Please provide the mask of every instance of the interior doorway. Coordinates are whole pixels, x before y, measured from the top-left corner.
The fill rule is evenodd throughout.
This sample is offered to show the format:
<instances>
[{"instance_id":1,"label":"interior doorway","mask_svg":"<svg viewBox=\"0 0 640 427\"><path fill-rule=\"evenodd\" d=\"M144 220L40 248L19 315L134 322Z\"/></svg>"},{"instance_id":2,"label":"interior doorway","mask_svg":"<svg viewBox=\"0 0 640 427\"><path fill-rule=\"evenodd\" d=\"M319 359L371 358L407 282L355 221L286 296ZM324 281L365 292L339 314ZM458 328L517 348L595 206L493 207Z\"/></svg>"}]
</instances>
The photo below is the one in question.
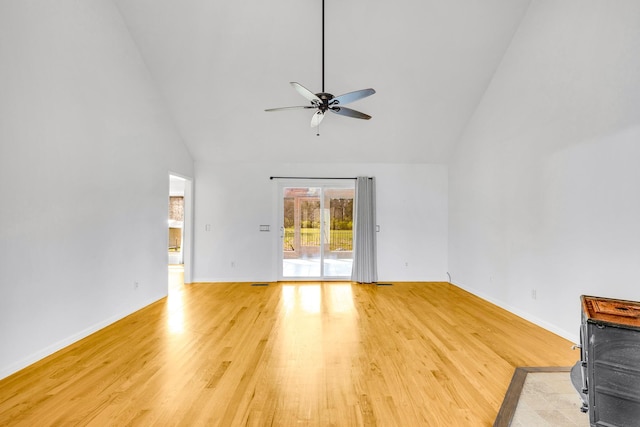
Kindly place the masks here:
<instances>
[{"instance_id":1,"label":"interior doorway","mask_svg":"<svg viewBox=\"0 0 640 427\"><path fill-rule=\"evenodd\" d=\"M311 184L300 182L280 182L279 201L280 211L279 266L280 280L343 280L350 279L353 261L353 209L355 190L353 181L316 181Z\"/></svg>"},{"instance_id":2,"label":"interior doorway","mask_svg":"<svg viewBox=\"0 0 640 427\"><path fill-rule=\"evenodd\" d=\"M193 200L192 199L192 181L185 177L170 173L169 176L169 185L167 247L168 259L168 264L172 271L179 269L184 272L184 283L191 283L191 277L192 215Z\"/></svg>"},{"instance_id":3,"label":"interior doorway","mask_svg":"<svg viewBox=\"0 0 640 427\"><path fill-rule=\"evenodd\" d=\"M168 261L169 265L184 265L183 250L184 207L184 193L185 179L170 174L169 214L168 215Z\"/></svg>"}]
</instances>

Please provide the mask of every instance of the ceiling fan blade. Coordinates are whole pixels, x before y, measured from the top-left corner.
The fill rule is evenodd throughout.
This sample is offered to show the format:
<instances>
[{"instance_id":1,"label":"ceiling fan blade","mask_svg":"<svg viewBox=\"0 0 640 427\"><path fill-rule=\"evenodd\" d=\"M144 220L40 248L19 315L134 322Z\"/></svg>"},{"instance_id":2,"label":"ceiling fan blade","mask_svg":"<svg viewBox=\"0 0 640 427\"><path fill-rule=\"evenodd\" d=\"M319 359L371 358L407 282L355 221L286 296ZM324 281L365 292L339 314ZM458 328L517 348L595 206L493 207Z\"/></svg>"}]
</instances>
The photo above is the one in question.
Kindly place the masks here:
<instances>
[{"instance_id":1,"label":"ceiling fan blade","mask_svg":"<svg viewBox=\"0 0 640 427\"><path fill-rule=\"evenodd\" d=\"M337 114L349 117L368 120L372 117L368 115L358 111L345 107L344 107L335 106L330 108L331 111Z\"/></svg>"},{"instance_id":2,"label":"ceiling fan blade","mask_svg":"<svg viewBox=\"0 0 640 427\"><path fill-rule=\"evenodd\" d=\"M338 96L330 101L335 105L342 105L356 101L363 98L367 97L376 93L374 89L368 88L369 89L364 89L348 93Z\"/></svg>"},{"instance_id":3,"label":"ceiling fan blade","mask_svg":"<svg viewBox=\"0 0 640 427\"><path fill-rule=\"evenodd\" d=\"M283 107L266 109L264 110L268 112L279 111L287 110L300 109L312 109L317 107L311 106L292 106L290 107Z\"/></svg>"},{"instance_id":4,"label":"ceiling fan blade","mask_svg":"<svg viewBox=\"0 0 640 427\"><path fill-rule=\"evenodd\" d=\"M290 82L290 83L299 94L300 94L311 102L315 104L316 103L321 103L321 99L312 92L303 86L296 82Z\"/></svg>"},{"instance_id":5,"label":"ceiling fan blade","mask_svg":"<svg viewBox=\"0 0 640 427\"><path fill-rule=\"evenodd\" d=\"M312 116L311 125L311 127L315 127L319 126L324 117L324 113L323 112L319 110Z\"/></svg>"}]
</instances>

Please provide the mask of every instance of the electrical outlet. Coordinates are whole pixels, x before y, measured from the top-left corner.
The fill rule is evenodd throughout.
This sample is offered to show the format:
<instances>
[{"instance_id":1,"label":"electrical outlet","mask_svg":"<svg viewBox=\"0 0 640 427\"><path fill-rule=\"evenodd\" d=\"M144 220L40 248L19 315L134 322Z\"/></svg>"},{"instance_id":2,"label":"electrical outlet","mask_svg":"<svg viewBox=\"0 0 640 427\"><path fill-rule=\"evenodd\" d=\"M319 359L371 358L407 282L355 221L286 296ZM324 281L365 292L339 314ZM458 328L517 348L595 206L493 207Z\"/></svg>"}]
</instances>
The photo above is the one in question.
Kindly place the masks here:
<instances>
[{"instance_id":1,"label":"electrical outlet","mask_svg":"<svg viewBox=\"0 0 640 427\"><path fill-rule=\"evenodd\" d=\"M133 284L134 291L135 289L136 291L139 287L139 283L138 281L134 281Z\"/></svg>"},{"instance_id":2,"label":"electrical outlet","mask_svg":"<svg viewBox=\"0 0 640 427\"><path fill-rule=\"evenodd\" d=\"M536 289L532 289L531 292L531 297L533 300L537 300L537 291Z\"/></svg>"},{"instance_id":3,"label":"electrical outlet","mask_svg":"<svg viewBox=\"0 0 640 427\"><path fill-rule=\"evenodd\" d=\"M236 261L231 261L231 267L234 268L235 268L236 263L234 262Z\"/></svg>"}]
</instances>

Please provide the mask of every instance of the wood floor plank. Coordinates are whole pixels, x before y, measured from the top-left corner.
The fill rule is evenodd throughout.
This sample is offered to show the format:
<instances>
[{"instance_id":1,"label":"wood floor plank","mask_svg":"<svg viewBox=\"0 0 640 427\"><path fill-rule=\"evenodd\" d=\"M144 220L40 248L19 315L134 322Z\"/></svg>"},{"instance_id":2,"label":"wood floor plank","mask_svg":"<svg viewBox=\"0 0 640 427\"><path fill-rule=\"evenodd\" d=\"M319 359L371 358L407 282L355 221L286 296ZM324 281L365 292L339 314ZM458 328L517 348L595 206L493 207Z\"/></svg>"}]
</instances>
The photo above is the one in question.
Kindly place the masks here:
<instances>
[{"instance_id":1,"label":"wood floor plank","mask_svg":"<svg viewBox=\"0 0 640 427\"><path fill-rule=\"evenodd\" d=\"M0 386L0 425L16 426L47 425L103 425L320 426L334 425L347 426L490 426L494 421L516 366L571 366L579 356L569 342L447 283L396 283L386 287L336 282L302 283L281 282L258 288L245 283L173 285L169 296L1 381Z\"/></svg>"}]
</instances>

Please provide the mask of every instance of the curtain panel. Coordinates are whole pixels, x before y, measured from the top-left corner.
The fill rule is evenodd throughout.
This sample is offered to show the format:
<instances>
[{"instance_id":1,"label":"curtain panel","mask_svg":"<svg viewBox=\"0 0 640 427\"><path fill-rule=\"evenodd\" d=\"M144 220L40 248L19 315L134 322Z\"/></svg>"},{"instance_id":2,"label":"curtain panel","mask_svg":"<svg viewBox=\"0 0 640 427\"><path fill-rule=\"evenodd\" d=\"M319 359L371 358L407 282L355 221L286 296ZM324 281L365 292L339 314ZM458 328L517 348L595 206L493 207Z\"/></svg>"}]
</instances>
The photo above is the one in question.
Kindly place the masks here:
<instances>
[{"instance_id":1,"label":"curtain panel","mask_svg":"<svg viewBox=\"0 0 640 427\"><path fill-rule=\"evenodd\" d=\"M376 209L375 178L365 177L357 177L355 188L355 212L353 260L352 275L351 280L360 283L373 283L377 282L377 258L376 235Z\"/></svg>"}]
</instances>

